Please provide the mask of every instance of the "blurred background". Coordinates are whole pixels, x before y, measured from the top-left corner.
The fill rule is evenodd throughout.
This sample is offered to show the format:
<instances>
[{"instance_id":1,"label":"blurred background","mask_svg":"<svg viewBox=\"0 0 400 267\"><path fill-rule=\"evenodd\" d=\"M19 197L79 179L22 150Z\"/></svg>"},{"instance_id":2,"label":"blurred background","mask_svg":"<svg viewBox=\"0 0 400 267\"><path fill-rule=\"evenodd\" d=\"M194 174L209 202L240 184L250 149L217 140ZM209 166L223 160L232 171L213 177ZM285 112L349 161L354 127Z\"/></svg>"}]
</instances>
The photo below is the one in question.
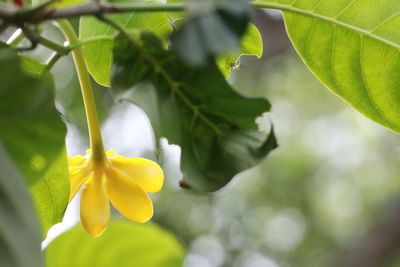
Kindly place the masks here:
<instances>
[{"instance_id":1,"label":"blurred background","mask_svg":"<svg viewBox=\"0 0 400 267\"><path fill-rule=\"evenodd\" d=\"M254 14L254 22L262 32L264 43L264 55L261 60L251 57L242 57L238 68L231 73L230 81L239 92L245 95L266 97L272 104L272 111L269 115L273 123L280 146L260 165L238 175L224 189L206 196L179 188L179 147L168 144L167 140L162 140L162 146L167 150L161 156L166 172L166 182L162 192L154 195L155 213L154 221L173 233L188 248L184 267L224 267L371 266L400 266L400 235L399 162L400 148L398 135L365 118L321 85L296 55L286 35L280 14L261 11ZM96 91L106 146L125 156L155 158L154 152L155 142L147 118L140 109L126 103L114 105L107 89L98 87ZM69 155L82 154L88 146L82 102L71 59L66 58L59 62L52 71L57 77L57 105L69 125L67 142ZM55 226L50 232L44 246L54 237L77 222L77 198L70 206L62 225ZM44 58L48 51L39 48L34 56ZM49 26L48 33L55 37L58 33Z\"/></svg>"}]
</instances>

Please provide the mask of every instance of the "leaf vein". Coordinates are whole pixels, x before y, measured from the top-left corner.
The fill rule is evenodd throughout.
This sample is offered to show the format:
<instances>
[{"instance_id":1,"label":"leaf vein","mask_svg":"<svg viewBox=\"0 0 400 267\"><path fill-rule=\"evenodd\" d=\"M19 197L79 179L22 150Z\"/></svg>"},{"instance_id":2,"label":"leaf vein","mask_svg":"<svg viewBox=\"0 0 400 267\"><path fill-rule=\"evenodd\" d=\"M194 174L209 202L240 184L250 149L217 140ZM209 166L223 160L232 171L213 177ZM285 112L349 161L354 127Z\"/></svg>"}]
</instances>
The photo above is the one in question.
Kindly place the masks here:
<instances>
[{"instance_id":1,"label":"leaf vein","mask_svg":"<svg viewBox=\"0 0 400 267\"><path fill-rule=\"evenodd\" d=\"M370 38L381 42L386 45L394 48L400 51L400 44L391 41L369 31L356 26L351 25L345 22L338 20L334 17L330 17L316 13L312 11L294 7L286 4L272 3L261 3L257 6L264 8L276 9L292 13L299 14L310 17L319 19L342 27L346 29L362 35L370 37Z\"/></svg>"},{"instance_id":2,"label":"leaf vein","mask_svg":"<svg viewBox=\"0 0 400 267\"><path fill-rule=\"evenodd\" d=\"M364 88L367 94L369 100L374 108L381 117L385 120L393 127L397 129L399 129L399 127L382 113L381 109L379 108L374 100L371 95L370 89L367 81L365 77L366 77L364 66L364 62L363 58L364 52L363 54L364 40L364 36L360 35L360 67L362 79L363 85L364 83Z\"/></svg>"},{"instance_id":3,"label":"leaf vein","mask_svg":"<svg viewBox=\"0 0 400 267\"><path fill-rule=\"evenodd\" d=\"M319 0L317 4L311 9L311 11L315 11L322 3L324 0Z\"/></svg>"},{"instance_id":4,"label":"leaf vein","mask_svg":"<svg viewBox=\"0 0 400 267\"><path fill-rule=\"evenodd\" d=\"M382 22L377 25L371 30L369 31L372 33L379 29L380 27L389 22L393 19L400 15L400 12L397 12L391 15L387 18L382 21Z\"/></svg>"},{"instance_id":5,"label":"leaf vein","mask_svg":"<svg viewBox=\"0 0 400 267\"><path fill-rule=\"evenodd\" d=\"M310 62L312 65L312 60L310 56L308 55L310 55L310 51L309 50L310 44L312 37L313 34L315 30L315 25L316 19L313 19L313 20L312 24L311 29L307 37L307 39L305 49L305 56Z\"/></svg>"},{"instance_id":6,"label":"leaf vein","mask_svg":"<svg viewBox=\"0 0 400 267\"><path fill-rule=\"evenodd\" d=\"M338 81L336 76L335 65L335 52L336 34L336 25L333 25L333 31L332 44L331 59L332 63L331 65L331 69L333 80L339 93L341 94L342 93L342 89Z\"/></svg>"},{"instance_id":7,"label":"leaf vein","mask_svg":"<svg viewBox=\"0 0 400 267\"><path fill-rule=\"evenodd\" d=\"M52 188L49 182L47 177L46 176L44 180L46 181L47 186L48 186L52 201L53 205L53 221L55 224L57 220L56 218L57 208L54 195Z\"/></svg>"},{"instance_id":8,"label":"leaf vein","mask_svg":"<svg viewBox=\"0 0 400 267\"><path fill-rule=\"evenodd\" d=\"M295 0L293 1L289 4L287 5L291 6L294 6L297 2L299 0Z\"/></svg>"},{"instance_id":9,"label":"leaf vein","mask_svg":"<svg viewBox=\"0 0 400 267\"><path fill-rule=\"evenodd\" d=\"M351 1L345 6L343 8L334 18L335 19L339 18L342 14L350 8L357 0L353 0Z\"/></svg>"}]
</instances>

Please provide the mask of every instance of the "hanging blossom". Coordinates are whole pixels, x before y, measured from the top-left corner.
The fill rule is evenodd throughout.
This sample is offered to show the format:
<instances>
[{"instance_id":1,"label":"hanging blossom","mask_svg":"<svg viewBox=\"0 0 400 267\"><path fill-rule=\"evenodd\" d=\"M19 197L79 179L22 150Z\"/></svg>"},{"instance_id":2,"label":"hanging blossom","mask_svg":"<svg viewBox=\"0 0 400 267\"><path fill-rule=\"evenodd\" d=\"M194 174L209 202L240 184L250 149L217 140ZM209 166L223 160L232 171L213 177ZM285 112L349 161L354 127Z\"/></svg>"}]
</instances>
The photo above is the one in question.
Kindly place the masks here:
<instances>
[{"instance_id":1,"label":"hanging blossom","mask_svg":"<svg viewBox=\"0 0 400 267\"><path fill-rule=\"evenodd\" d=\"M90 147L85 156L69 157L70 187L70 195L69 200L71 200L82 186L80 212L82 224L87 232L94 237L101 235L107 227L110 217L110 201L124 216L133 221L143 223L149 220L153 215L153 208L151 200L146 192L153 193L161 189L164 178L162 169L155 163L149 160L140 158L126 158L111 151L105 152L103 144L92 86L81 48L79 47L72 51L74 61L81 89L89 133ZM72 25L66 20L61 20L57 22L69 43L73 45L79 44L79 40Z\"/></svg>"},{"instance_id":2,"label":"hanging blossom","mask_svg":"<svg viewBox=\"0 0 400 267\"><path fill-rule=\"evenodd\" d=\"M131 220L136 222L143 223L149 220L153 215L153 209L152 202L146 192L152 193L157 192L161 189L164 177L162 169L153 161L141 158L126 158L117 154L113 151L106 152L106 156L103 164L93 164L90 155L90 150L88 150L86 156L77 156L69 158L70 183L70 193L69 200L71 201L80 188L83 187L80 203L80 214L82 223L85 229L91 236L96 237L102 234L107 227L110 216L110 206L109 201L126 217Z\"/></svg>"}]
</instances>

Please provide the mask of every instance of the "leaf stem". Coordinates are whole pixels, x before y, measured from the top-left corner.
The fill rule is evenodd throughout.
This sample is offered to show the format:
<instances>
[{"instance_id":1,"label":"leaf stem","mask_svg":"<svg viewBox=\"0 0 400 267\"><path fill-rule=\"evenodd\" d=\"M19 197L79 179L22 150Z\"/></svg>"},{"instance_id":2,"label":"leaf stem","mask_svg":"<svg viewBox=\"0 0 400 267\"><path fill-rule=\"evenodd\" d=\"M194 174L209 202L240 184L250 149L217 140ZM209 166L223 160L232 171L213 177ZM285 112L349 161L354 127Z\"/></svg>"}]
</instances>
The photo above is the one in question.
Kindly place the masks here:
<instances>
[{"instance_id":1,"label":"leaf stem","mask_svg":"<svg viewBox=\"0 0 400 267\"><path fill-rule=\"evenodd\" d=\"M104 149L103 143L101 135L100 126L98 117L91 83L90 78L84 59L82 49L80 46L72 51L72 54L81 88L85 109L89 133L91 152L91 158L94 164L103 164L105 159L106 159ZM71 25L68 20L63 19L57 22L69 43L73 46L80 43L76 35L75 31Z\"/></svg>"},{"instance_id":2,"label":"leaf stem","mask_svg":"<svg viewBox=\"0 0 400 267\"><path fill-rule=\"evenodd\" d=\"M40 75L42 76L49 72L55 64L63 55L60 54L56 52L53 52L51 56L48 59L46 63L45 67L41 73Z\"/></svg>"},{"instance_id":3,"label":"leaf stem","mask_svg":"<svg viewBox=\"0 0 400 267\"><path fill-rule=\"evenodd\" d=\"M40 34L29 28L24 26L25 27L21 27L22 31L27 38L31 41L33 45L39 44L43 46L53 50L62 55L64 55L68 54L71 50L71 48L57 43L40 35Z\"/></svg>"},{"instance_id":4,"label":"leaf stem","mask_svg":"<svg viewBox=\"0 0 400 267\"><path fill-rule=\"evenodd\" d=\"M46 47L55 51L59 54L61 55L65 55L69 53L72 49L67 46L64 46L53 41L42 36L39 36L38 39L38 43Z\"/></svg>"},{"instance_id":5,"label":"leaf stem","mask_svg":"<svg viewBox=\"0 0 400 267\"><path fill-rule=\"evenodd\" d=\"M10 37L7 41L6 43L10 46L13 47L15 47L23 40L24 36L24 35L21 29L17 29Z\"/></svg>"}]
</instances>

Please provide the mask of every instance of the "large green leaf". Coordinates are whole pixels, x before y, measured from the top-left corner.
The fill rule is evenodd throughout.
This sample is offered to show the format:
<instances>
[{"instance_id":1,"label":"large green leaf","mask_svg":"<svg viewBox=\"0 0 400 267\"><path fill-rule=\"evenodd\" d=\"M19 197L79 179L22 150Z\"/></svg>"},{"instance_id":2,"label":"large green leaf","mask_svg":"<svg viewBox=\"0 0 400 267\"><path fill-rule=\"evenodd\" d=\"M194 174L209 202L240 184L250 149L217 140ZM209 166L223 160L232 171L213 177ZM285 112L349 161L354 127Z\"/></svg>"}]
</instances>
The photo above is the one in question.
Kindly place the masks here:
<instances>
[{"instance_id":1,"label":"large green leaf","mask_svg":"<svg viewBox=\"0 0 400 267\"><path fill-rule=\"evenodd\" d=\"M400 5L398 0L344 0L332 1L310 0L280 0L278 1L264 1L268 6L283 10L288 33L297 51L310 69L325 85L349 103L356 109L374 121L396 132L400 132L400 15Z\"/></svg>"},{"instance_id":2,"label":"large green leaf","mask_svg":"<svg viewBox=\"0 0 400 267\"><path fill-rule=\"evenodd\" d=\"M26 179L32 193L33 200L38 212L39 219L45 235L49 227L55 223L61 220L68 201L69 185L65 139L66 129L54 105L53 92L54 88L52 78L48 75L40 79L31 77L21 71L19 58L16 53L6 48L0 48L0 98L2 102L0 109L0 140Z\"/></svg>"},{"instance_id":3,"label":"large green leaf","mask_svg":"<svg viewBox=\"0 0 400 267\"><path fill-rule=\"evenodd\" d=\"M65 233L52 242L46 250L47 267L85 267L89 266L100 267L108 267L112 266L125 267L139 266L144 267L179 267L183 265L184 250L181 244L169 233L154 224L138 224L123 220L113 220L110 224L107 230L99 237L95 239L89 236L80 225Z\"/></svg>"},{"instance_id":4,"label":"large green leaf","mask_svg":"<svg viewBox=\"0 0 400 267\"><path fill-rule=\"evenodd\" d=\"M41 239L40 229L34 214L32 203L27 190L25 181L8 155L0 140L0 166L1 170L0 175L0 266L5 267L43 267L43 261L40 248Z\"/></svg>"},{"instance_id":5,"label":"large green leaf","mask_svg":"<svg viewBox=\"0 0 400 267\"><path fill-rule=\"evenodd\" d=\"M120 38L115 50L115 65L112 88L118 99L127 100L138 105L147 113L153 126L157 138L165 137L172 143L180 145L182 150L181 161L181 167L184 174L184 180L183 184L197 190L214 191L226 185L234 175L243 170L252 167L267 155L276 145L273 133L265 134L258 132L255 121L256 117L270 109L269 103L264 99L252 99L243 97L234 91L226 81L214 63L198 68L186 66L171 53L163 49L161 43L155 36L145 32L139 36L137 41Z\"/></svg>"},{"instance_id":6,"label":"large green leaf","mask_svg":"<svg viewBox=\"0 0 400 267\"><path fill-rule=\"evenodd\" d=\"M80 19L79 39L86 40L97 38L97 40L88 42L84 46L84 55L87 66L90 73L96 82L104 86L110 86L110 78L112 59L112 54L113 40L116 34L116 30L111 26L100 21L96 18L87 16ZM169 14L164 12L157 12L155 13L135 13L111 15L110 18L111 18L128 30L146 30L151 31L161 36L165 36L171 32L172 28L168 23ZM151 1L145 0L135 0L128 2L147 3L161 3L162 1L155 0ZM117 1L122 3L127 1Z\"/></svg>"}]
</instances>

